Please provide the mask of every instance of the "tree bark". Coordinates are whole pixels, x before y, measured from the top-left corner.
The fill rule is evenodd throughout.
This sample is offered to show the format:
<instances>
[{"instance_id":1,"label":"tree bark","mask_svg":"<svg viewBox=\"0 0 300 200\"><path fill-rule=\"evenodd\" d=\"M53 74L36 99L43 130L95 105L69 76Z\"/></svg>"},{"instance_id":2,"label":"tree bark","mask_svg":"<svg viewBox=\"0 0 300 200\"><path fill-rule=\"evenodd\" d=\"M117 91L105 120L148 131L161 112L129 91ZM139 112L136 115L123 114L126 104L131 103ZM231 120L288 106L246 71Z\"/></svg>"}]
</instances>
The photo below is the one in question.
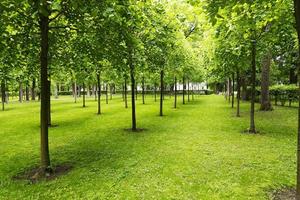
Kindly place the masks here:
<instances>
[{"instance_id":1,"label":"tree bark","mask_svg":"<svg viewBox=\"0 0 300 200\"><path fill-rule=\"evenodd\" d=\"M271 111L272 109L272 107L269 94L269 88L270 80L269 82L270 74L270 67L272 58L272 54L270 50L264 57L262 62L261 81L261 103L260 110L265 111Z\"/></svg>"},{"instance_id":2,"label":"tree bark","mask_svg":"<svg viewBox=\"0 0 300 200\"><path fill-rule=\"evenodd\" d=\"M142 80L142 99L144 105L145 103L145 78L143 75Z\"/></svg>"},{"instance_id":3,"label":"tree bark","mask_svg":"<svg viewBox=\"0 0 300 200\"><path fill-rule=\"evenodd\" d=\"M97 78L97 90L98 104L98 110L97 114L100 115L101 113L101 89L100 76L100 72L97 72L97 76L96 74Z\"/></svg>"},{"instance_id":4,"label":"tree bark","mask_svg":"<svg viewBox=\"0 0 300 200\"><path fill-rule=\"evenodd\" d=\"M52 81L48 80L47 85L47 97L48 105L47 103L48 107L48 126L51 127L51 82Z\"/></svg>"},{"instance_id":5,"label":"tree bark","mask_svg":"<svg viewBox=\"0 0 300 200\"><path fill-rule=\"evenodd\" d=\"M174 80L174 88L175 86L174 91L174 107L176 110L177 106L177 78L175 75Z\"/></svg>"},{"instance_id":6,"label":"tree bark","mask_svg":"<svg viewBox=\"0 0 300 200\"><path fill-rule=\"evenodd\" d=\"M19 83L19 102L22 103L23 101L23 88L21 80Z\"/></svg>"},{"instance_id":7,"label":"tree bark","mask_svg":"<svg viewBox=\"0 0 300 200\"><path fill-rule=\"evenodd\" d=\"M26 83L25 92L26 101L29 101L30 100L29 91L28 83Z\"/></svg>"},{"instance_id":8,"label":"tree bark","mask_svg":"<svg viewBox=\"0 0 300 200\"><path fill-rule=\"evenodd\" d=\"M86 107L86 96L85 91L86 93L85 88L86 90L85 85L83 82L83 107Z\"/></svg>"},{"instance_id":9,"label":"tree bark","mask_svg":"<svg viewBox=\"0 0 300 200\"><path fill-rule=\"evenodd\" d=\"M108 104L108 84L106 82L105 88L106 92L105 90L106 94L106 104Z\"/></svg>"},{"instance_id":10,"label":"tree bark","mask_svg":"<svg viewBox=\"0 0 300 200\"><path fill-rule=\"evenodd\" d=\"M185 94L186 86L185 81L185 77L183 74L183 95L182 93L183 97L182 95L183 100L183 104L185 104Z\"/></svg>"},{"instance_id":11,"label":"tree bark","mask_svg":"<svg viewBox=\"0 0 300 200\"><path fill-rule=\"evenodd\" d=\"M188 102L190 102L190 85L189 78L187 83L188 97Z\"/></svg>"},{"instance_id":12,"label":"tree bark","mask_svg":"<svg viewBox=\"0 0 300 200\"><path fill-rule=\"evenodd\" d=\"M164 72L165 71L161 70L160 75L160 116L163 116L163 103L164 87Z\"/></svg>"},{"instance_id":13,"label":"tree bark","mask_svg":"<svg viewBox=\"0 0 300 200\"><path fill-rule=\"evenodd\" d=\"M124 98L125 104L125 108L128 108L127 94L127 78L125 77L124 91Z\"/></svg>"},{"instance_id":14,"label":"tree bark","mask_svg":"<svg viewBox=\"0 0 300 200\"><path fill-rule=\"evenodd\" d=\"M157 100L157 96L156 92L157 88L156 83L154 83L154 98L156 103Z\"/></svg>"},{"instance_id":15,"label":"tree bark","mask_svg":"<svg viewBox=\"0 0 300 200\"><path fill-rule=\"evenodd\" d=\"M6 99L5 96L6 98L5 91L5 86L6 88L5 84L5 80L2 80L1 83L1 97L2 101L1 99L2 103L2 111L6 110L5 109L5 103Z\"/></svg>"},{"instance_id":16,"label":"tree bark","mask_svg":"<svg viewBox=\"0 0 300 200\"><path fill-rule=\"evenodd\" d=\"M257 46L256 41L252 41L251 52L251 88L251 103L250 120L250 124L249 133L256 133L255 122L255 98L256 88L255 90L256 82L256 44Z\"/></svg>"},{"instance_id":17,"label":"tree bark","mask_svg":"<svg viewBox=\"0 0 300 200\"><path fill-rule=\"evenodd\" d=\"M36 80L34 77L32 83L32 87L31 94L33 102L35 99L36 101L36 95L35 91L36 87Z\"/></svg>"},{"instance_id":18,"label":"tree bark","mask_svg":"<svg viewBox=\"0 0 300 200\"><path fill-rule=\"evenodd\" d=\"M234 108L234 101L235 95L234 94L235 80L235 76L233 72L232 77L232 100L231 98L232 104L232 108Z\"/></svg>"},{"instance_id":19,"label":"tree bark","mask_svg":"<svg viewBox=\"0 0 300 200\"><path fill-rule=\"evenodd\" d=\"M300 74L300 61L298 56L297 68L298 74L298 82L299 86L298 93L299 102L298 111L298 124L297 147L297 176L296 195L296 199L299 200L300 198ZM296 27L298 38L298 46L300 46L300 1L298 0L294 0L294 7L296 22ZM298 48L299 54L300 56L300 48Z\"/></svg>"},{"instance_id":20,"label":"tree bark","mask_svg":"<svg viewBox=\"0 0 300 200\"><path fill-rule=\"evenodd\" d=\"M241 79L239 71L237 71L237 75L236 79L237 83L237 111L236 116L239 117L240 117L240 105L241 89Z\"/></svg>"},{"instance_id":21,"label":"tree bark","mask_svg":"<svg viewBox=\"0 0 300 200\"><path fill-rule=\"evenodd\" d=\"M230 104L231 100L232 86L231 83L231 78L229 78L228 81L228 101Z\"/></svg>"},{"instance_id":22,"label":"tree bark","mask_svg":"<svg viewBox=\"0 0 300 200\"><path fill-rule=\"evenodd\" d=\"M132 45L128 45L129 63L130 69L131 87L131 94L132 112L132 131L136 131L137 130L136 123L136 115L135 98L135 73L135 66L134 66L132 58L133 50L131 46Z\"/></svg>"},{"instance_id":23,"label":"tree bark","mask_svg":"<svg viewBox=\"0 0 300 200\"><path fill-rule=\"evenodd\" d=\"M49 17L44 15L40 13L39 16L40 20L39 22L40 26L41 38L40 44L41 48L40 55L40 62L41 66L40 70L41 88L41 115L40 113L41 120L40 118L41 126L40 124L41 130L41 167L42 171L46 172L50 167L49 143L48 140L48 118L49 108L48 103L49 103L48 99L49 93L50 92L48 88L48 59L49 43L48 39L49 27ZM45 2L42 6L44 6L47 11L47 6Z\"/></svg>"}]
</instances>

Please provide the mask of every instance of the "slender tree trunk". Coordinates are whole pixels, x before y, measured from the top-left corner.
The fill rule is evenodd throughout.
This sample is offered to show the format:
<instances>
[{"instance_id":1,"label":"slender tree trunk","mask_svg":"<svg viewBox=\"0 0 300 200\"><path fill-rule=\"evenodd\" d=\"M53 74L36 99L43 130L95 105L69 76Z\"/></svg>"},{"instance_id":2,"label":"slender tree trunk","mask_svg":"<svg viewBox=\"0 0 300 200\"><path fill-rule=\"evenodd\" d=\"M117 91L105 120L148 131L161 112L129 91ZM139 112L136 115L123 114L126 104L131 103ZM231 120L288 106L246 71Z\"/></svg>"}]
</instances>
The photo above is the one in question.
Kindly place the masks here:
<instances>
[{"instance_id":1,"label":"slender tree trunk","mask_svg":"<svg viewBox=\"0 0 300 200\"><path fill-rule=\"evenodd\" d=\"M74 102L77 103L77 84L75 80L74 85Z\"/></svg>"},{"instance_id":2,"label":"slender tree trunk","mask_svg":"<svg viewBox=\"0 0 300 200\"><path fill-rule=\"evenodd\" d=\"M183 99L183 104L185 104L185 92L186 86L185 81L185 77L183 74L183 95L182 93L183 97L182 95Z\"/></svg>"},{"instance_id":3,"label":"slender tree trunk","mask_svg":"<svg viewBox=\"0 0 300 200\"><path fill-rule=\"evenodd\" d=\"M25 93L26 101L29 101L30 100L29 93L29 88L27 83L26 82Z\"/></svg>"},{"instance_id":4,"label":"slender tree trunk","mask_svg":"<svg viewBox=\"0 0 300 200\"><path fill-rule=\"evenodd\" d=\"M48 118L49 108L48 103L49 103L48 99L49 93L50 92L48 88L48 57L49 43L48 39L49 27L49 17L44 15L40 13L39 18L40 16L40 21L41 41L40 45L41 45L40 59L41 69L40 73L41 81L41 115L40 113L41 121L41 168L43 172L43 173L50 169L50 157L49 153L48 130ZM45 5L46 3L45 2L42 6L47 10L47 5Z\"/></svg>"},{"instance_id":5,"label":"slender tree trunk","mask_svg":"<svg viewBox=\"0 0 300 200\"><path fill-rule=\"evenodd\" d=\"M136 87L135 80L135 66L134 66L132 58L133 50L131 46L131 45L128 46L129 60L130 71L131 85L131 94L132 112L132 131L136 131L137 130L136 123L136 115L135 98L135 85Z\"/></svg>"},{"instance_id":6,"label":"slender tree trunk","mask_svg":"<svg viewBox=\"0 0 300 200\"><path fill-rule=\"evenodd\" d=\"M6 102L5 95L6 97L5 92L5 80L2 80L1 83L1 93L2 101L1 99L2 103L2 111L6 110L5 109L5 100Z\"/></svg>"},{"instance_id":7,"label":"slender tree trunk","mask_svg":"<svg viewBox=\"0 0 300 200\"><path fill-rule=\"evenodd\" d=\"M270 72L270 67L272 58L272 54L270 50L265 56L263 59L262 63L261 82L261 103L260 110L264 111L268 111L272 110L272 107L269 94L269 88L270 80L269 82Z\"/></svg>"},{"instance_id":8,"label":"slender tree trunk","mask_svg":"<svg viewBox=\"0 0 300 200\"><path fill-rule=\"evenodd\" d=\"M240 104L241 88L241 80L239 71L237 71L237 78L236 76L237 84L237 112L236 116L239 117L240 117Z\"/></svg>"},{"instance_id":9,"label":"slender tree trunk","mask_svg":"<svg viewBox=\"0 0 300 200\"><path fill-rule=\"evenodd\" d=\"M135 86L135 95L137 101L138 99L138 94L137 83Z\"/></svg>"},{"instance_id":10,"label":"slender tree trunk","mask_svg":"<svg viewBox=\"0 0 300 200\"><path fill-rule=\"evenodd\" d=\"M154 84L154 93L155 103L157 100L157 93L156 95L157 87L155 82Z\"/></svg>"},{"instance_id":11,"label":"slender tree trunk","mask_svg":"<svg viewBox=\"0 0 300 200\"><path fill-rule=\"evenodd\" d=\"M160 75L160 116L163 116L163 103L164 87L164 72L165 71L161 70Z\"/></svg>"},{"instance_id":12,"label":"slender tree trunk","mask_svg":"<svg viewBox=\"0 0 300 200\"><path fill-rule=\"evenodd\" d=\"M250 120L250 124L249 133L256 133L255 122L255 98L256 88L255 90L256 82L256 41L252 41L251 54L252 58L251 67L251 82L252 86L251 87L251 105Z\"/></svg>"},{"instance_id":13,"label":"slender tree trunk","mask_svg":"<svg viewBox=\"0 0 300 200\"><path fill-rule=\"evenodd\" d=\"M106 89L105 93L106 91L106 104L108 104L108 84L105 85L105 91Z\"/></svg>"},{"instance_id":14,"label":"slender tree trunk","mask_svg":"<svg viewBox=\"0 0 300 200\"><path fill-rule=\"evenodd\" d=\"M175 75L174 80L174 88L175 86L174 91L174 107L176 110L177 106L177 78Z\"/></svg>"},{"instance_id":15,"label":"slender tree trunk","mask_svg":"<svg viewBox=\"0 0 300 200\"><path fill-rule=\"evenodd\" d=\"M23 101L23 88L21 80L19 83L19 102L22 103Z\"/></svg>"},{"instance_id":16,"label":"slender tree trunk","mask_svg":"<svg viewBox=\"0 0 300 200\"><path fill-rule=\"evenodd\" d=\"M110 84L110 100L114 99L113 98L113 84Z\"/></svg>"},{"instance_id":17,"label":"slender tree trunk","mask_svg":"<svg viewBox=\"0 0 300 200\"><path fill-rule=\"evenodd\" d=\"M32 87L31 94L33 102L35 99L36 101L36 95L35 91L36 87L36 80L37 79L33 78L32 83Z\"/></svg>"},{"instance_id":18,"label":"slender tree trunk","mask_svg":"<svg viewBox=\"0 0 300 200\"><path fill-rule=\"evenodd\" d=\"M231 78L229 78L228 81L228 100L229 104L231 101L232 87L231 82Z\"/></svg>"},{"instance_id":19,"label":"slender tree trunk","mask_svg":"<svg viewBox=\"0 0 300 200\"><path fill-rule=\"evenodd\" d=\"M98 110L97 114L100 115L101 113L101 87L100 76L100 72L97 72L97 76L96 74L97 78L97 90L98 104Z\"/></svg>"},{"instance_id":20,"label":"slender tree trunk","mask_svg":"<svg viewBox=\"0 0 300 200\"><path fill-rule=\"evenodd\" d=\"M145 79L143 75L142 82L142 99L144 105L145 103Z\"/></svg>"},{"instance_id":21,"label":"slender tree trunk","mask_svg":"<svg viewBox=\"0 0 300 200\"><path fill-rule=\"evenodd\" d=\"M234 108L234 100L235 96L234 93L235 81L234 72L232 75L232 108Z\"/></svg>"},{"instance_id":22,"label":"slender tree trunk","mask_svg":"<svg viewBox=\"0 0 300 200\"><path fill-rule=\"evenodd\" d=\"M297 176L296 195L296 199L299 200L300 200L300 74L300 60L298 56L297 68L298 74L298 82L299 86L298 93L299 102L298 111L298 135L297 142L298 140L297 147ZM300 46L300 1L298 0L294 0L294 7L296 22L296 27L298 38L298 46ZM299 54L300 56L300 48L298 48Z\"/></svg>"},{"instance_id":23,"label":"slender tree trunk","mask_svg":"<svg viewBox=\"0 0 300 200\"><path fill-rule=\"evenodd\" d=\"M188 94L188 102L190 102L190 84L189 79L187 84L188 86L187 85Z\"/></svg>"},{"instance_id":24,"label":"slender tree trunk","mask_svg":"<svg viewBox=\"0 0 300 200\"><path fill-rule=\"evenodd\" d=\"M48 105L47 103L48 107L48 125L50 128L52 124L51 121L51 82L49 79L47 82L47 97Z\"/></svg>"},{"instance_id":25,"label":"slender tree trunk","mask_svg":"<svg viewBox=\"0 0 300 200\"><path fill-rule=\"evenodd\" d=\"M91 88L89 84L87 87L87 96L90 97L91 97Z\"/></svg>"},{"instance_id":26,"label":"slender tree trunk","mask_svg":"<svg viewBox=\"0 0 300 200\"><path fill-rule=\"evenodd\" d=\"M85 85L83 82L83 107L86 107L86 96L85 91L86 93L85 88L86 90Z\"/></svg>"},{"instance_id":27,"label":"slender tree trunk","mask_svg":"<svg viewBox=\"0 0 300 200\"><path fill-rule=\"evenodd\" d=\"M125 104L125 108L128 108L127 94L127 78L125 77L124 91L124 98Z\"/></svg>"}]
</instances>

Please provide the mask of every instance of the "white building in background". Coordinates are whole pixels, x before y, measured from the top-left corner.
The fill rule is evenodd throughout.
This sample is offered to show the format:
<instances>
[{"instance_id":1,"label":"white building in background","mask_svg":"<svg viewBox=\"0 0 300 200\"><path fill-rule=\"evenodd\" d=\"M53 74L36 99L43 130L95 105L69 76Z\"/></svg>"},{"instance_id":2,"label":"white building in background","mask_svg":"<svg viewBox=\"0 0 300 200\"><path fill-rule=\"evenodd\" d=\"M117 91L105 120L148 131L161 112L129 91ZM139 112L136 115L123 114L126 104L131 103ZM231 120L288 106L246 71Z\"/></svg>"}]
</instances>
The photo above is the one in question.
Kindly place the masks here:
<instances>
[{"instance_id":1,"label":"white building in background","mask_svg":"<svg viewBox=\"0 0 300 200\"><path fill-rule=\"evenodd\" d=\"M201 90L208 90L208 84L205 82L201 82L203 83L189 83L189 89L192 90L196 90L194 91ZM177 85L177 89L178 91L183 90L183 84L178 83ZM142 86L139 84L137 87L138 92L139 91L142 91ZM188 89L188 85L186 82L186 90ZM130 91L130 86L128 86L128 87ZM175 89L175 88L176 87L172 88ZM169 89L168 87L167 89ZM158 86L159 88L159 85Z\"/></svg>"}]
</instances>

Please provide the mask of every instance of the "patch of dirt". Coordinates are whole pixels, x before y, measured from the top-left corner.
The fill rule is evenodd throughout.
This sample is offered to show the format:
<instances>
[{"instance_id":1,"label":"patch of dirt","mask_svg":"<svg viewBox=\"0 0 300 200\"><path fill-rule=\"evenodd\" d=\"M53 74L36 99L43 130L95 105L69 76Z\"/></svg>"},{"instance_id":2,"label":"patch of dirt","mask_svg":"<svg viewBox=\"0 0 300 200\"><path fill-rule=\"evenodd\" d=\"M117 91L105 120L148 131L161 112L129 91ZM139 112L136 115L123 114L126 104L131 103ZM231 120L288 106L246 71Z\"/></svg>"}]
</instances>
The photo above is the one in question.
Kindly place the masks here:
<instances>
[{"instance_id":1,"label":"patch of dirt","mask_svg":"<svg viewBox=\"0 0 300 200\"><path fill-rule=\"evenodd\" d=\"M140 128L136 128L138 129L134 130L131 128L127 129L124 129L125 131L130 132L142 132L146 130L147 129Z\"/></svg>"},{"instance_id":2,"label":"patch of dirt","mask_svg":"<svg viewBox=\"0 0 300 200\"><path fill-rule=\"evenodd\" d=\"M62 164L64 165L58 165L56 166L52 169L47 170L47 172L43 172L40 167L33 168L20 173L13 177L11 178L14 180L26 180L32 183L36 183L42 180L50 181L66 174L73 168L71 165L67 164Z\"/></svg>"},{"instance_id":3,"label":"patch of dirt","mask_svg":"<svg viewBox=\"0 0 300 200\"><path fill-rule=\"evenodd\" d=\"M285 188L283 189L282 189L275 191L272 195L271 199L274 200L296 200L296 192L295 188Z\"/></svg>"}]
</instances>

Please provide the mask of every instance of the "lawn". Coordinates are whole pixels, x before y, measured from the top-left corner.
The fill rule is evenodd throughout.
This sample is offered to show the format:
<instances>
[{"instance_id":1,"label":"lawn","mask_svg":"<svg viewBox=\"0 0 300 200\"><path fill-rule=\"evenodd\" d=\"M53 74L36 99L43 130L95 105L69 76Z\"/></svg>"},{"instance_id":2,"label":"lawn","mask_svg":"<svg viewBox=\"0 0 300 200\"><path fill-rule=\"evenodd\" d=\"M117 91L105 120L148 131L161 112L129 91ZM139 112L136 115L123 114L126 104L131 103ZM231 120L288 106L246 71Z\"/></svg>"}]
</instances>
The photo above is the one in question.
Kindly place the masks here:
<instances>
[{"instance_id":1,"label":"lawn","mask_svg":"<svg viewBox=\"0 0 300 200\"><path fill-rule=\"evenodd\" d=\"M103 116L96 115L97 110L96 103L92 98L88 99L86 108L82 108L80 100L76 105L70 97L61 97L57 100L52 101L53 123L59 125L49 129L50 149L52 165L69 164L74 167L70 172L52 181L44 181L33 184L24 180L12 180L12 177L19 173L37 166L39 162L39 102L9 104L6 111L0 113L0 199L137 199L268 199L274 189L294 186L296 179L296 152L297 108L276 107L273 112L256 112L256 125L261 134L255 135L250 135L242 133L249 125L249 103L242 103L241 118L235 118L235 112L222 96L198 96L195 101L191 102L184 106L180 104L178 110L172 109L173 99L166 98L164 107L165 117L159 117L159 102L155 103L150 96L146 98L146 105L142 105L140 97L137 103L137 113L138 127L147 129L143 132L135 133L128 132L124 128L130 128L131 109L125 109L121 97L115 98L106 105L104 99L102 103Z\"/></svg>"}]
</instances>

